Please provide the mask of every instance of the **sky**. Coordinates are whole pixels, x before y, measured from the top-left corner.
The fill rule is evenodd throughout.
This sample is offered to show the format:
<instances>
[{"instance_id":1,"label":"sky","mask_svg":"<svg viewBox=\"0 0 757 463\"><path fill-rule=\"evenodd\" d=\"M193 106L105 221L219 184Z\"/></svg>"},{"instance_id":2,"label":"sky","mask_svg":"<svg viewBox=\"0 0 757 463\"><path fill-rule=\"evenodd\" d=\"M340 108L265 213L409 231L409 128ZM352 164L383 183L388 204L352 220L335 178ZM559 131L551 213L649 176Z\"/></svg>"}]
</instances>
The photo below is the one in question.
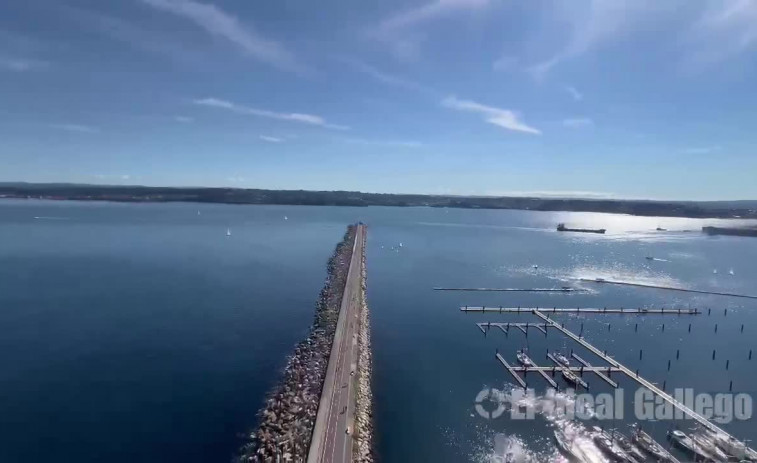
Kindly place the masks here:
<instances>
[{"instance_id":1,"label":"sky","mask_svg":"<svg viewBox=\"0 0 757 463\"><path fill-rule=\"evenodd\" d=\"M0 2L0 181L238 187L470 195L525 195L695 200L757 199L757 0L384 0L378 1L306 0L26 0Z\"/></svg>"}]
</instances>

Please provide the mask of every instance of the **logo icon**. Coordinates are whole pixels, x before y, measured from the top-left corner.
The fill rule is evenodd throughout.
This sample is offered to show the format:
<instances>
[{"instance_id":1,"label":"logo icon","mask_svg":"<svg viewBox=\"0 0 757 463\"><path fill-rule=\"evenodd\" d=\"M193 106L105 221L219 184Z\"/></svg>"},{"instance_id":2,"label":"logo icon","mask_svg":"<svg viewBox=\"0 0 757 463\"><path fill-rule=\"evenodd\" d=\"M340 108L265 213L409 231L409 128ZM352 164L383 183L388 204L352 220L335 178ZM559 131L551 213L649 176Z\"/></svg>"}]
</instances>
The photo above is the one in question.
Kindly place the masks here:
<instances>
[{"instance_id":1,"label":"logo icon","mask_svg":"<svg viewBox=\"0 0 757 463\"><path fill-rule=\"evenodd\" d=\"M505 412L506 408L502 399L504 395L502 392L495 388L485 388L478 393L475 400L475 408L477 413L482 417L486 419L495 419L501 416ZM485 404L491 406L491 404L496 404L496 407L491 411L485 407Z\"/></svg>"}]
</instances>

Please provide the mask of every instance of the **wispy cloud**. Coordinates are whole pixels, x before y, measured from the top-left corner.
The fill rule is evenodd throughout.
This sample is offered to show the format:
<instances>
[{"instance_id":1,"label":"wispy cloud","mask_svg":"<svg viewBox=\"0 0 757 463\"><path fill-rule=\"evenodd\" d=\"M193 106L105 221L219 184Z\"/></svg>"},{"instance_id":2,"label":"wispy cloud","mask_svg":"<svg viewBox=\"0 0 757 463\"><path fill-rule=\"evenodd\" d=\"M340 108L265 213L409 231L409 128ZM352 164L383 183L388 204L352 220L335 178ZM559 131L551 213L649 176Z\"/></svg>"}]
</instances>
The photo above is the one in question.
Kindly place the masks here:
<instances>
[{"instance_id":1,"label":"wispy cloud","mask_svg":"<svg viewBox=\"0 0 757 463\"><path fill-rule=\"evenodd\" d=\"M243 26L236 17L211 4L188 0L140 0L145 4L162 11L168 12L191 21L214 37L220 37L232 43L248 55L262 62L283 70L303 72L304 68L297 62L293 54L286 49L283 45L275 41L264 37L248 25Z\"/></svg>"},{"instance_id":2,"label":"wispy cloud","mask_svg":"<svg viewBox=\"0 0 757 463\"><path fill-rule=\"evenodd\" d=\"M356 138L340 138L339 140L346 143L364 145L382 146L400 148L419 148L425 145L423 143L416 141L387 140Z\"/></svg>"},{"instance_id":3,"label":"wispy cloud","mask_svg":"<svg viewBox=\"0 0 757 463\"><path fill-rule=\"evenodd\" d=\"M575 87L571 86L564 86L565 90L575 101L579 101L583 100L583 94L578 91Z\"/></svg>"},{"instance_id":4,"label":"wispy cloud","mask_svg":"<svg viewBox=\"0 0 757 463\"><path fill-rule=\"evenodd\" d=\"M520 116L515 112L511 110L498 108L481 104L470 100L461 100L454 96L449 96L442 101L442 105L448 108L463 111L478 113L484 116L484 120L489 123L509 130L534 134L541 134L541 131L528 125L520 120Z\"/></svg>"},{"instance_id":5,"label":"wispy cloud","mask_svg":"<svg viewBox=\"0 0 757 463\"><path fill-rule=\"evenodd\" d=\"M520 68L520 61L517 57L509 55L503 55L495 61L492 66L495 71L511 71Z\"/></svg>"},{"instance_id":6,"label":"wispy cloud","mask_svg":"<svg viewBox=\"0 0 757 463\"><path fill-rule=\"evenodd\" d=\"M197 105L221 109L241 114L306 124L336 130L349 130L350 127L342 125L328 123L325 119L319 116L301 113L282 113L250 107L215 98L194 99L193 103Z\"/></svg>"},{"instance_id":7,"label":"wispy cloud","mask_svg":"<svg viewBox=\"0 0 757 463\"><path fill-rule=\"evenodd\" d=\"M689 147L682 150L681 152L684 154L689 154L693 155L702 154L710 154L722 150L722 146L715 145L713 146Z\"/></svg>"},{"instance_id":8,"label":"wispy cloud","mask_svg":"<svg viewBox=\"0 0 757 463\"><path fill-rule=\"evenodd\" d=\"M689 67L699 67L709 65L750 52L757 47L757 0L710 0L702 14L689 31L688 37L691 50L684 58L684 64Z\"/></svg>"},{"instance_id":9,"label":"wispy cloud","mask_svg":"<svg viewBox=\"0 0 757 463\"><path fill-rule=\"evenodd\" d=\"M51 48L47 43L38 39L0 28L0 71L21 72L35 71L44 69L50 66L50 62L35 58L41 55L46 56L50 56Z\"/></svg>"},{"instance_id":10,"label":"wispy cloud","mask_svg":"<svg viewBox=\"0 0 757 463\"><path fill-rule=\"evenodd\" d=\"M260 140L272 143L280 143L284 141L282 138L264 135L260 135L259 138Z\"/></svg>"},{"instance_id":11,"label":"wispy cloud","mask_svg":"<svg viewBox=\"0 0 757 463\"><path fill-rule=\"evenodd\" d=\"M492 0L434 0L419 6L401 11L381 21L369 34L375 38L390 45L397 56L404 59L413 58L417 56L424 34L419 31L419 27L424 23L440 18L449 16L459 12L482 9L490 4Z\"/></svg>"},{"instance_id":12,"label":"wispy cloud","mask_svg":"<svg viewBox=\"0 0 757 463\"><path fill-rule=\"evenodd\" d=\"M581 128L594 126L594 122L591 118L586 118L580 117L582 118L567 118L562 121L563 126L571 128Z\"/></svg>"},{"instance_id":13,"label":"wispy cloud","mask_svg":"<svg viewBox=\"0 0 757 463\"><path fill-rule=\"evenodd\" d=\"M98 133L99 129L95 127L86 125L74 124L64 123L62 124L51 124L50 127L57 129L71 132L91 134Z\"/></svg>"},{"instance_id":14,"label":"wispy cloud","mask_svg":"<svg viewBox=\"0 0 757 463\"><path fill-rule=\"evenodd\" d=\"M174 118L176 122L185 123L190 123L194 121L194 118L185 116L175 116Z\"/></svg>"},{"instance_id":15,"label":"wispy cloud","mask_svg":"<svg viewBox=\"0 0 757 463\"><path fill-rule=\"evenodd\" d=\"M43 69L49 66L49 63L43 61L30 59L14 58L0 56L0 70L16 72L23 72Z\"/></svg>"},{"instance_id":16,"label":"wispy cloud","mask_svg":"<svg viewBox=\"0 0 757 463\"><path fill-rule=\"evenodd\" d=\"M405 10L382 21L379 28L385 30L395 30L417 26L421 23L443 16L449 15L461 11L483 8L490 4L490 0L435 0L414 8Z\"/></svg>"},{"instance_id":17,"label":"wispy cloud","mask_svg":"<svg viewBox=\"0 0 757 463\"><path fill-rule=\"evenodd\" d=\"M65 14L82 27L92 30L103 36L142 51L167 57L180 63L197 63L202 61L201 54L194 49L170 34L164 32L151 30L135 23L128 22L122 19L98 12L67 6L62 8Z\"/></svg>"},{"instance_id":18,"label":"wispy cloud","mask_svg":"<svg viewBox=\"0 0 757 463\"><path fill-rule=\"evenodd\" d=\"M536 78L542 78L556 66L565 61L579 56L589 51L604 45L628 30L640 19L645 18L647 13L658 8L652 0L575 0L564 4L568 8L555 8L552 13L556 16L551 19L557 24L568 24L570 31L568 37L563 41L566 45L552 55L545 59L527 67L528 71Z\"/></svg>"},{"instance_id":19,"label":"wispy cloud","mask_svg":"<svg viewBox=\"0 0 757 463\"><path fill-rule=\"evenodd\" d=\"M351 59L339 59L358 71L369 76L382 84L395 87L413 91L431 96L435 96L439 93L429 87L405 78L388 73L363 62Z\"/></svg>"}]
</instances>

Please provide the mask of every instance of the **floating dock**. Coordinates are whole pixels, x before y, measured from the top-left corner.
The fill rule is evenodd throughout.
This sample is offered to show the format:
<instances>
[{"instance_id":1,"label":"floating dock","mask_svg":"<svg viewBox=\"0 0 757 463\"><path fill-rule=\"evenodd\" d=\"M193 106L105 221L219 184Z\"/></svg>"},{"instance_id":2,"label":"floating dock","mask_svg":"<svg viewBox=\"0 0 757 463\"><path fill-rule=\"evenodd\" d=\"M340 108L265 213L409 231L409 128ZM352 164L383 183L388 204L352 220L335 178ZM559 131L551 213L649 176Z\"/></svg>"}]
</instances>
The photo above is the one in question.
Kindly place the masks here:
<instances>
[{"instance_id":1,"label":"floating dock","mask_svg":"<svg viewBox=\"0 0 757 463\"><path fill-rule=\"evenodd\" d=\"M724 292L691 289L676 287L628 282L602 279L603 278L596 278L592 279L588 278L579 278L580 281L597 283L600 284L608 284L657 289L702 294L723 296L744 298L757 299L757 295L748 295Z\"/></svg>"},{"instance_id":2,"label":"floating dock","mask_svg":"<svg viewBox=\"0 0 757 463\"><path fill-rule=\"evenodd\" d=\"M547 333L546 328L551 327L547 324L543 323L510 323L488 322L481 322L476 324L485 335L491 327L499 328L506 334L508 334L510 328L516 328L526 334L529 328L536 328L545 334Z\"/></svg>"},{"instance_id":3,"label":"floating dock","mask_svg":"<svg viewBox=\"0 0 757 463\"><path fill-rule=\"evenodd\" d=\"M608 363L612 367L616 368L623 373L629 378L635 381L641 386L646 388L685 414L695 420L710 431L730 437L730 434L726 432L705 418L683 404L652 383L617 361L612 358L585 340L559 324L540 311L534 309L533 314L540 318L546 323L559 330L567 336Z\"/></svg>"},{"instance_id":4,"label":"floating dock","mask_svg":"<svg viewBox=\"0 0 757 463\"><path fill-rule=\"evenodd\" d=\"M535 311L539 311L543 313L569 313L614 314L643 315L653 314L660 315L698 315L702 313L697 309L692 309L638 308L634 309L630 308L564 308L510 307L462 306L459 311L468 312L495 313L532 313Z\"/></svg>"},{"instance_id":5,"label":"floating dock","mask_svg":"<svg viewBox=\"0 0 757 463\"><path fill-rule=\"evenodd\" d=\"M476 292L547 292L560 293L583 292L588 292L588 290L568 287L560 288L486 288L458 287L434 287L433 291L453 291Z\"/></svg>"},{"instance_id":6,"label":"floating dock","mask_svg":"<svg viewBox=\"0 0 757 463\"><path fill-rule=\"evenodd\" d=\"M534 308L476 307L466 306L459 309L464 312L501 313L530 313L540 318L544 324L522 323L518 324L485 322L477 324L484 333L493 325L499 327L506 333L510 326L516 326L525 333L528 327L537 327L545 332L548 328L556 329L610 365L603 367L596 367L574 353L570 353L582 366L562 366L551 353L546 355L556 366L547 367L535 366L511 366L498 351L495 356L520 386L527 389L527 383L519 373L538 372L552 387L556 387L554 380L548 376L548 372L553 376L558 372L569 371L573 373L580 384L588 388L588 384L579 376L586 372L593 373L614 388L618 388L618 383L610 378L611 373L621 373L659 397L687 416L696 421L706 429L736 442L742 442L679 401L653 383L614 359L585 340L581 335L577 335L549 317L547 313L587 313L604 314L608 313L645 315L650 314L677 315L697 315L701 313L698 309L609 309L605 308L545 309Z\"/></svg>"},{"instance_id":7,"label":"floating dock","mask_svg":"<svg viewBox=\"0 0 757 463\"><path fill-rule=\"evenodd\" d=\"M514 371L514 367L510 366L506 360L497 352L496 357L505 367L511 374L524 390L527 386L526 382Z\"/></svg>"},{"instance_id":8,"label":"floating dock","mask_svg":"<svg viewBox=\"0 0 757 463\"><path fill-rule=\"evenodd\" d=\"M572 357L582 364L581 371L585 371L583 370L586 369L593 371L598 376L614 388L618 388L618 383L614 381L607 376L599 369L594 368L593 366L579 356L573 352ZM611 368L607 372L609 373L613 371ZM618 369L617 371L623 371Z\"/></svg>"}]
</instances>

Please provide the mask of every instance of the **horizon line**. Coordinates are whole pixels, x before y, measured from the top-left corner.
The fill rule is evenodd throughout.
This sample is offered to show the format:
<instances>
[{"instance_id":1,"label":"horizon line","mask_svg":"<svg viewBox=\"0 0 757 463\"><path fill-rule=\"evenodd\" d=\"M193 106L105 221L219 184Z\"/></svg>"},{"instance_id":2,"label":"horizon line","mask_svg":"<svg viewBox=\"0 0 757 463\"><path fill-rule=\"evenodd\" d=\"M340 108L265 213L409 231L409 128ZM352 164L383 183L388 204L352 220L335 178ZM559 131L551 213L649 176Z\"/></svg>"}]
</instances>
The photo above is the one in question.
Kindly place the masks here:
<instances>
[{"instance_id":1,"label":"horizon line","mask_svg":"<svg viewBox=\"0 0 757 463\"><path fill-rule=\"evenodd\" d=\"M59 182L0 181L0 186L23 185L34 185L38 186L51 185L82 186L128 188L159 188L182 189L219 189L242 190L287 191L320 192L338 192L385 195L442 197L459 198L488 198L492 199L513 198L523 198L553 200L566 199L592 201L638 201L668 203L710 203L743 202L757 201L757 199L706 199L702 200L690 199L666 199L625 197L614 195L600 196L584 195L556 194L545 194L539 195L540 191L528 192L513 192L506 194L456 194L384 192L338 189L327 190L321 189L286 188L272 188L225 186L195 186L187 185L179 186L132 184L91 183Z\"/></svg>"}]
</instances>

